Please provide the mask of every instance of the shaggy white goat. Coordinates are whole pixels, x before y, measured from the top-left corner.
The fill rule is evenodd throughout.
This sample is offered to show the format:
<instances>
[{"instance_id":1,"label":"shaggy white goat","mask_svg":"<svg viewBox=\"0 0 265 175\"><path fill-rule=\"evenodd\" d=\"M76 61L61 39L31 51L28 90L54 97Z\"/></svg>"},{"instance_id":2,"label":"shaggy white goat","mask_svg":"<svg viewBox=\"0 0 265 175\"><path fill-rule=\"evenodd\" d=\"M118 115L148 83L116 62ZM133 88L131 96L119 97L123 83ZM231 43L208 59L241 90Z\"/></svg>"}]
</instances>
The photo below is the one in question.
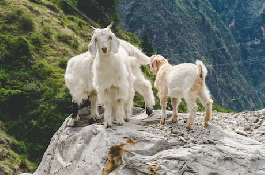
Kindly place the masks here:
<instances>
[{"instance_id":1,"label":"shaggy white goat","mask_svg":"<svg viewBox=\"0 0 265 175\"><path fill-rule=\"evenodd\" d=\"M161 124L164 124L166 119L166 114L167 96L171 97L172 107L173 107L172 118L172 122L178 122L178 106L180 98L184 96L190 115L185 126L188 130L194 122L196 115L197 110L196 97L198 97L201 101L206 110L204 121L204 127L208 126L208 123L212 116L212 100L210 97L210 93L205 83L205 78L207 74L207 70L205 66L202 62L197 60L196 63L197 64L185 63L173 66L168 63L167 59L160 55L153 55L150 59L150 74L156 75L156 79L154 84L158 91L158 93L162 110Z\"/></svg>"},{"instance_id":2,"label":"shaggy white goat","mask_svg":"<svg viewBox=\"0 0 265 175\"><path fill-rule=\"evenodd\" d=\"M97 92L95 88L92 84L93 73L92 69L93 61L93 59L88 51L84 53L79 55L71 58L68 62L67 64L65 76L65 81L66 85L69 90L72 97L73 109L73 113L70 119L67 124L68 126L72 126L76 123L74 122L79 120L78 111L78 109L83 100L88 99L88 97L91 104L91 120L95 120L97 116L99 116L96 105L97 101Z\"/></svg>"},{"instance_id":3,"label":"shaggy white goat","mask_svg":"<svg viewBox=\"0 0 265 175\"><path fill-rule=\"evenodd\" d=\"M105 109L104 113L105 127L112 127L112 120L116 120L117 125L124 125L124 119L129 122L132 107L133 103L134 92L133 85L135 78L131 70L130 63L131 58L128 54L120 45L120 41L116 37L111 31L112 24L106 28L102 29L95 29L91 42L89 44L88 49L94 59L93 70L94 74L93 79L93 83L98 91L99 99L100 103L104 105Z\"/></svg>"},{"instance_id":4,"label":"shaggy white goat","mask_svg":"<svg viewBox=\"0 0 265 175\"><path fill-rule=\"evenodd\" d=\"M149 116L152 112L152 110L155 102L154 101L154 97L151 84L149 80L145 79L145 78L140 68L140 65L146 65L150 63L150 58L143 53L136 47L126 41L119 39L120 43L120 47L123 47L129 55L132 59L131 60L131 67L133 74L136 78L136 79L133 86L134 86L134 90L138 92L144 97L146 109L146 112ZM137 59L134 59L131 57L135 57Z\"/></svg>"}]
</instances>

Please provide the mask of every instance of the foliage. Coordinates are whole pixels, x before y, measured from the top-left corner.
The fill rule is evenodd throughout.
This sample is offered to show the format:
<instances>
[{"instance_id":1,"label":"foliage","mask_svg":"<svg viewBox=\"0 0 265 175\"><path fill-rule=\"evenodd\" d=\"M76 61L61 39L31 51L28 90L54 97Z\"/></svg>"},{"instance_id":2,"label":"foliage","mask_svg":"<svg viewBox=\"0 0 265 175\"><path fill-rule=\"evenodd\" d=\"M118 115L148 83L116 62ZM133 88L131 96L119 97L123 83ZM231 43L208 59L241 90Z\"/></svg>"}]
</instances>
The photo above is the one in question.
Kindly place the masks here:
<instances>
[{"instance_id":1,"label":"foliage","mask_svg":"<svg viewBox=\"0 0 265 175\"><path fill-rule=\"evenodd\" d=\"M146 32L144 32L144 34L142 36L141 43L140 45L143 51L143 53L144 51L146 55L150 56L154 54L155 54L155 50L152 43L149 41L148 36Z\"/></svg>"},{"instance_id":2,"label":"foliage","mask_svg":"<svg viewBox=\"0 0 265 175\"><path fill-rule=\"evenodd\" d=\"M57 35L57 39L62 42L67 44L75 49L77 49L79 45L79 43L73 36L63 33L58 33Z\"/></svg>"},{"instance_id":3,"label":"foliage","mask_svg":"<svg viewBox=\"0 0 265 175\"><path fill-rule=\"evenodd\" d=\"M18 23L20 28L21 28L26 31L30 31L34 29L34 25L35 25L33 20L28 14L24 13L24 11L20 9L12 9L12 11L10 13L8 17L8 21L12 23Z\"/></svg>"},{"instance_id":4,"label":"foliage","mask_svg":"<svg viewBox=\"0 0 265 175\"><path fill-rule=\"evenodd\" d=\"M66 69L67 63L68 60L66 59L61 59L59 62L59 67L63 69Z\"/></svg>"},{"instance_id":5,"label":"foliage","mask_svg":"<svg viewBox=\"0 0 265 175\"><path fill-rule=\"evenodd\" d=\"M119 3L119 0L107 0L109 1L101 0L70 0L66 1L62 0L52 0L67 14L76 15L80 15L79 12L81 12L83 16L85 15L87 16L98 23L103 26L105 26L109 24L114 21L114 22L118 24L119 22L119 16L117 11L116 8Z\"/></svg>"}]
</instances>

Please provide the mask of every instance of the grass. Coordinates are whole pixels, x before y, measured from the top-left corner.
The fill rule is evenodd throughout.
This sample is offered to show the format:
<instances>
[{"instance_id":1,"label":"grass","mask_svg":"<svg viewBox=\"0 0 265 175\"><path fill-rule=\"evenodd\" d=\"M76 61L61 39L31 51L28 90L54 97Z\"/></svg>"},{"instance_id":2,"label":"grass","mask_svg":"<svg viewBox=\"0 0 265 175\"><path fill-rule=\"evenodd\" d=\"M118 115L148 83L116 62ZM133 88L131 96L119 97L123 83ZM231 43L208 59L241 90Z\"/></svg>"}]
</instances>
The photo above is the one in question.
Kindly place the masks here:
<instances>
[{"instance_id":1,"label":"grass","mask_svg":"<svg viewBox=\"0 0 265 175\"><path fill-rule=\"evenodd\" d=\"M26 152L24 149L27 149L25 148L21 149L17 148L21 146L21 142L20 142L14 138L8 135L0 129L0 165L3 169L5 171L1 173L10 175L15 173L19 174L25 172L33 172L33 170L37 168L37 165L29 161L26 157L27 157ZM4 128L4 125L0 120L0 128Z\"/></svg>"}]
</instances>

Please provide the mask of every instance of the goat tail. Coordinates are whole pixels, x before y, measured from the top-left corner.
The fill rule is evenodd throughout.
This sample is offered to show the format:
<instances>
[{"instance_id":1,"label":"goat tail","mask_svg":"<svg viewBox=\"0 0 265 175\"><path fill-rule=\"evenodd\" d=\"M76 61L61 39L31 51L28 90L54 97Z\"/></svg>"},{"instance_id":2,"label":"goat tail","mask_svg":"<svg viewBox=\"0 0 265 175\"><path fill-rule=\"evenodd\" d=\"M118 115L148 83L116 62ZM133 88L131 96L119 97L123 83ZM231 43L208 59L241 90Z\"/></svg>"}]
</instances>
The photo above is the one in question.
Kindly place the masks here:
<instances>
[{"instance_id":1,"label":"goat tail","mask_svg":"<svg viewBox=\"0 0 265 175\"><path fill-rule=\"evenodd\" d=\"M205 79L205 78L207 74L207 69L205 65L204 65L202 61L196 60L196 64L198 68L198 76L201 78Z\"/></svg>"},{"instance_id":2,"label":"goat tail","mask_svg":"<svg viewBox=\"0 0 265 175\"><path fill-rule=\"evenodd\" d=\"M146 55L139 49L135 46L126 41L122 40L120 40L120 45L125 49L129 56L131 56L137 58L137 62L141 65L145 65L150 64L150 58Z\"/></svg>"}]
</instances>

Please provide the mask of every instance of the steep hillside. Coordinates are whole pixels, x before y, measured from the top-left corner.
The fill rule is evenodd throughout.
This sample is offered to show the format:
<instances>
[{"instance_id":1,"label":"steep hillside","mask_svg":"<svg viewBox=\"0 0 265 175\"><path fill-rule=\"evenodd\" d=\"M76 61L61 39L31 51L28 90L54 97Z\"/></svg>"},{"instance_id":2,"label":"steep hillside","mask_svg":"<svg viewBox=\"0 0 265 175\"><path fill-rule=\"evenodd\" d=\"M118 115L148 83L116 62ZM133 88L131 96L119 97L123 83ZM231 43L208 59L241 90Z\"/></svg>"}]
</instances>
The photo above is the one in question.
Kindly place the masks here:
<instances>
[{"instance_id":1,"label":"steep hillside","mask_svg":"<svg viewBox=\"0 0 265 175\"><path fill-rule=\"evenodd\" d=\"M31 172L37 167L32 166L32 163L29 162L25 156L26 150L24 142L20 142L13 138L9 136L1 130L2 127L4 127L2 122L0 121L0 174L3 175L10 175L17 174L25 172Z\"/></svg>"},{"instance_id":2,"label":"steep hillside","mask_svg":"<svg viewBox=\"0 0 265 175\"><path fill-rule=\"evenodd\" d=\"M64 84L64 78L65 66L68 59L86 49L92 29L90 29L88 23L74 16L65 15L54 5L49 1L7 0L2 0L0 4L0 49L1 53L0 58L0 107L1 119L5 124L8 134L12 135L21 140L25 141L27 152L32 160L37 161L45 150L50 140L50 138L58 128L60 124L70 112L69 107L71 98Z\"/></svg>"},{"instance_id":3,"label":"steep hillside","mask_svg":"<svg viewBox=\"0 0 265 175\"><path fill-rule=\"evenodd\" d=\"M218 14L212 7L208 1L194 0L190 1L186 0L170 1L167 0L159 1L122 0L118 8L120 15L120 26L127 31L135 33L139 38L146 32L158 53L169 59L171 63L176 64L184 62L195 62L196 59L199 59L206 63L209 71L206 81L213 96L216 103L224 107L228 107L237 111L259 109L263 108L264 95L258 93L256 89L252 86L248 72L242 61L239 47L237 46L232 34L226 27Z\"/></svg>"},{"instance_id":4,"label":"steep hillside","mask_svg":"<svg viewBox=\"0 0 265 175\"><path fill-rule=\"evenodd\" d=\"M247 70L252 83L254 86L260 93L265 94L265 71L265 42L264 38L265 34L265 2L258 0L251 0L242 1L236 0L232 1L228 0L210 0L211 3L214 9L218 12L227 28L229 28L233 35L236 41L240 48L241 53L241 57Z\"/></svg>"}]
</instances>

